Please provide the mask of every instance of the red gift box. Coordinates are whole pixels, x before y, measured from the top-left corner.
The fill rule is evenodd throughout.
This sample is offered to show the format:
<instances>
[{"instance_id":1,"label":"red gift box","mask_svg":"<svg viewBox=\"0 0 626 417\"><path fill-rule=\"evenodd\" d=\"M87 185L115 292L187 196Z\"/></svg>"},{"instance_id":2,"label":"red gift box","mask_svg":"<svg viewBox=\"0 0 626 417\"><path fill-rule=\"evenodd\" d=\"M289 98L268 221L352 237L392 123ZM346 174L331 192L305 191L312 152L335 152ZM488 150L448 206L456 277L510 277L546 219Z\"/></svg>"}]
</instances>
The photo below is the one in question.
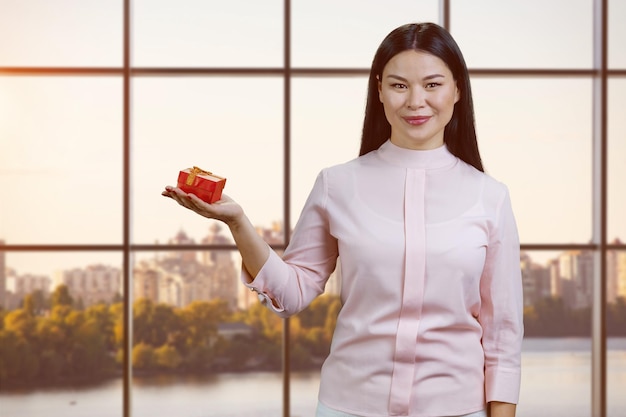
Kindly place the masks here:
<instances>
[{"instance_id":1,"label":"red gift box","mask_svg":"<svg viewBox=\"0 0 626 417\"><path fill-rule=\"evenodd\" d=\"M225 185L226 179L218 176L194 166L195 167L181 170L178 177L178 187L185 192L194 194L207 203L213 203L221 199L222 191Z\"/></svg>"}]
</instances>

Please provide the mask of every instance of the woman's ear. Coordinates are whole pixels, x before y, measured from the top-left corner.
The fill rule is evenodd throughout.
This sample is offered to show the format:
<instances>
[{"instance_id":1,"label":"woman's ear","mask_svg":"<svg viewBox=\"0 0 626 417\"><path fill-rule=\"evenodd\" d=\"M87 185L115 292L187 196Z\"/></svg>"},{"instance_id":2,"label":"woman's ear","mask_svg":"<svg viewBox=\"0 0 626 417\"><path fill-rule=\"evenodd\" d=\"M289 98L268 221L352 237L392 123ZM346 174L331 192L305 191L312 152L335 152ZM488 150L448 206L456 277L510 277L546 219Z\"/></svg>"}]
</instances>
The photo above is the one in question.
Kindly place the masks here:
<instances>
[{"instance_id":1,"label":"woman's ear","mask_svg":"<svg viewBox=\"0 0 626 417\"><path fill-rule=\"evenodd\" d=\"M455 104L459 101L461 97L461 93L458 87L458 84L455 83L455 97L454 102Z\"/></svg>"},{"instance_id":2,"label":"woman's ear","mask_svg":"<svg viewBox=\"0 0 626 417\"><path fill-rule=\"evenodd\" d=\"M383 103L382 94L382 83L378 74L376 77L377 83L377 87L379 96L379 100L382 104Z\"/></svg>"}]
</instances>

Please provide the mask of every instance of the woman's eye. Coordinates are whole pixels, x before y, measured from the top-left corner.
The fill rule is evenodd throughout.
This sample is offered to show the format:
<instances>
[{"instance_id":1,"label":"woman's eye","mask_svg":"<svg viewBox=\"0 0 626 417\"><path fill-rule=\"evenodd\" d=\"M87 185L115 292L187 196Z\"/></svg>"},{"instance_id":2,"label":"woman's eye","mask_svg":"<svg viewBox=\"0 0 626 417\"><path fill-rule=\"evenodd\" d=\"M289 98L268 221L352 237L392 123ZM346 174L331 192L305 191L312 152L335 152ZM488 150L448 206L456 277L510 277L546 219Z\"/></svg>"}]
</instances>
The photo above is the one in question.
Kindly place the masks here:
<instances>
[{"instance_id":1,"label":"woman's eye","mask_svg":"<svg viewBox=\"0 0 626 417\"><path fill-rule=\"evenodd\" d=\"M394 83L393 85L392 83L392 87L398 89L403 89L407 88L405 84L398 83Z\"/></svg>"},{"instance_id":2,"label":"woman's eye","mask_svg":"<svg viewBox=\"0 0 626 417\"><path fill-rule=\"evenodd\" d=\"M440 83L432 82L433 83L429 83L425 86L428 88L434 88L441 85Z\"/></svg>"}]
</instances>

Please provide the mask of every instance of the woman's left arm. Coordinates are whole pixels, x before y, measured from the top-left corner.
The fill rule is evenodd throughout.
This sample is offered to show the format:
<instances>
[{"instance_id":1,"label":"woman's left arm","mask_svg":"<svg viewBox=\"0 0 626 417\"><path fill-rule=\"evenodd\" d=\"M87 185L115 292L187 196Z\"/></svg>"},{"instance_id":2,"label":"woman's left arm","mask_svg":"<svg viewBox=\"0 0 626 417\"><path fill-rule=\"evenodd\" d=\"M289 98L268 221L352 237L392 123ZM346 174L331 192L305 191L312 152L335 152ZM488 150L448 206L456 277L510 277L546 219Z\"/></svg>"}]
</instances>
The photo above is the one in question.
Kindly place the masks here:
<instances>
[{"instance_id":1,"label":"woman's left arm","mask_svg":"<svg viewBox=\"0 0 626 417\"><path fill-rule=\"evenodd\" d=\"M490 417L515 417L516 409L516 405L514 404L494 401L490 403Z\"/></svg>"},{"instance_id":2,"label":"woman's left arm","mask_svg":"<svg viewBox=\"0 0 626 417\"><path fill-rule=\"evenodd\" d=\"M521 346L523 335L523 299L519 239L508 190L503 186L488 190L493 216L489 226L489 242L487 248L486 258L480 285L481 305L479 320L483 330L482 342L485 360L485 385L486 401L493 403L492 416L503 417L514 416L514 404L518 403L521 377ZM509 414L498 414L507 410Z\"/></svg>"}]
</instances>

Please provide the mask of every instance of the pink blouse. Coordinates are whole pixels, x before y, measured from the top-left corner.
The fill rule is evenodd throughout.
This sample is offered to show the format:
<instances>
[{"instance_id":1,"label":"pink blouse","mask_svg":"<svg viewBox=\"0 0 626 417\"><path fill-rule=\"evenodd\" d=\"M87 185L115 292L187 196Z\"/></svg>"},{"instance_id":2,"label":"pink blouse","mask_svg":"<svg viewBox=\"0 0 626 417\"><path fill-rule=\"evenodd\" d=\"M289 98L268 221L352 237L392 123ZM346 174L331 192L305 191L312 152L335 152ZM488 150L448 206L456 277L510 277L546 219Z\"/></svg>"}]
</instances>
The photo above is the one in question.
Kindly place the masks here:
<instances>
[{"instance_id":1,"label":"pink blouse","mask_svg":"<svg viewBox=\"0 0 626 417\"><path fill-rule=\"evenodd\" d=\"M412 416L417 417L459 415L481 410L490 401L517 403L519 398L523 307L518 235L507 187L452 155L445 146L433 150L419 151L400 148L388 141L377 150L344 164L325 169L319 174L282 259L273 251L253 282L246 285L258 293L267 306L284 318L299 312L321 293L340 255L342 308L339 314L330 353L322 368L319 401L332 409L362 416ZM244 269L242 281L251 280Z\"/></svg>"}]
</instances>

